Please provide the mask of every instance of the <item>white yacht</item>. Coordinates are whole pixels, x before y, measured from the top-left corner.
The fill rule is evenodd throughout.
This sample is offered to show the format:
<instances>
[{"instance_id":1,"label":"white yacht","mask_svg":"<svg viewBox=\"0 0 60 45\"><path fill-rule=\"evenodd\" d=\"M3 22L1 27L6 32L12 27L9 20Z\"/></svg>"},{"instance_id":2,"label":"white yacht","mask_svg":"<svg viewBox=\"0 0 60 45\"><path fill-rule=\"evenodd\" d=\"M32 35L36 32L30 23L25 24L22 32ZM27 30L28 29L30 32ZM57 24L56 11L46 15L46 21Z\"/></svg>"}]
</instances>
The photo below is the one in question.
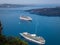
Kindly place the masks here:
<instances>
[{"instance_id":1,"label":"white yacht","mask_svg":"<svg viewBox=\"0 0 60 45\"><path fill-rule=\"evenodd\" d=\"M24 32L19 34L26 39L39 44L45 44L45 41L43 37L37 36L35 35L37 34L31 34L27 32Z\"/></svg>"},{"instance_id":2,"label":"white yacht","mask_svg":"<svg viewBox=\"0 0 60 45\"><path fill-rule=\"evenodd\" d=\"M20 16L20 18L21 20L32 21L32 18L28 16Z\"/></svg>"}]
</instances>

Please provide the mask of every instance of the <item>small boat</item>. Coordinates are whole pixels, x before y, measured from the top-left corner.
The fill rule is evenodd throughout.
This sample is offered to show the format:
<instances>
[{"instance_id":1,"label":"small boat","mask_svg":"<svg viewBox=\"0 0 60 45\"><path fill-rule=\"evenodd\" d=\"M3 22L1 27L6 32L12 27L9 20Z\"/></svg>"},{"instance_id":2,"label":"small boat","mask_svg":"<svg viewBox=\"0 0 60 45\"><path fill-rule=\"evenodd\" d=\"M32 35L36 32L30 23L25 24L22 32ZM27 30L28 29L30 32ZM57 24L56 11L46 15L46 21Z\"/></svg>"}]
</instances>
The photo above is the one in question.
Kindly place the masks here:
<instances>
[{"instance_id":1,"label":"small boat","mask_svg":"<svg viewBox=\"0 0 60 45\"><path fill-rule=\"evenodd\" d=\"M45 42L44 38L40 36L36 36L36 34L31 34L27 32L22 32L24 33L20 33L21 36L30 41L40 44L45 44Z\"/></svg>"},{"instance_id":2,"label":"small boat","mask_svg":"<svg viewBox=\"0 0 60 45\"><path fill-rule=\"evenodd\" d=\"M32 18L28 16L20 16L20 18L21 20L32 21Z\"/></svg>"}]
</instances>

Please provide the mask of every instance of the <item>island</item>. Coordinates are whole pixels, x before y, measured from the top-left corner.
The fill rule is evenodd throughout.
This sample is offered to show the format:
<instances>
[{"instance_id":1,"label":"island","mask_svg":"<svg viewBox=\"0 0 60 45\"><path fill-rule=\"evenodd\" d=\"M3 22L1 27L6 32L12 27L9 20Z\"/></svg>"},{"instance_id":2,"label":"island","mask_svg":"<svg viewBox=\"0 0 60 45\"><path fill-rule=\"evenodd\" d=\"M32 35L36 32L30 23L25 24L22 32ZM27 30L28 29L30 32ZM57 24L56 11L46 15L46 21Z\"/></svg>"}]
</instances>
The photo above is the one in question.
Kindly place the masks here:
<instances>
[{"instance_id":1,"label":"island","mask_svg":"<svg viewBox=\"0 0 60 45\"><path fill-rule=\"evenodd\" d=\"M43 16L60 16L60 7L56 7L54 8L45 8L35 9L27 10L25 11L32 13L30 14L35 14Z\"/></svg>"},{"instance_id":2,"label":"island","mask_svg":"<svg viewBox=\"0 0 60 45\"><path fill-rule=\"evenodd\" d=\"M28 5L24 5L16 4L0 4L0 8L15 8L24 7Z\"/></svg>"}]
</instances>

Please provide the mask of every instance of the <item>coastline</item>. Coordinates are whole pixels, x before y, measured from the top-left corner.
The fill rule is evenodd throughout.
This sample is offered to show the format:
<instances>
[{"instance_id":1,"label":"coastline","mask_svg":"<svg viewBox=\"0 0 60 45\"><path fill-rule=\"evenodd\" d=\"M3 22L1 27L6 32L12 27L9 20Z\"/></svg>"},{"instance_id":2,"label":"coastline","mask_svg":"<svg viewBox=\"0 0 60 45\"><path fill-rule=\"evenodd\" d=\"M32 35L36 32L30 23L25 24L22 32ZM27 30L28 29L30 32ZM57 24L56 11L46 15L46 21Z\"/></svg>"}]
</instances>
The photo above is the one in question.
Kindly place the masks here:
<instances>
[{"instance_id":1,"label":"coastline","mask_svg":"<svg viewBox=\"0 0 60 45\"><path fill-rule=\"evenodd\" d=\"M31 14L35 14L43 16L56 16L60 17L60 7L57 7L53 8L48 8L36 9L27 10L27 12L30 12Z\"/></svg>"}]
</instances>

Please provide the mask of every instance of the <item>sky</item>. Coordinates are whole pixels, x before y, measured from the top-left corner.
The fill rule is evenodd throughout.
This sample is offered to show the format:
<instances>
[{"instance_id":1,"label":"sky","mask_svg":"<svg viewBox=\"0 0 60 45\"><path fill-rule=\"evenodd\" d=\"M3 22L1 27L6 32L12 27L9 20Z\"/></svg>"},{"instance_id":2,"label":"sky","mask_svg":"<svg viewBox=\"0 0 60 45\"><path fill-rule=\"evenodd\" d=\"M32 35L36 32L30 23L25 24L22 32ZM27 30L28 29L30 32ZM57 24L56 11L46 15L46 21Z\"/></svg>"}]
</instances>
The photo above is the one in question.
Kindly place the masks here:
<instances>
[{"instance_id":1,"label":"sky","mask_svg":"<svg viewBox=\"0 0 60 45\"><path fill-rule=\"evenodd\" d=\"M0 0L0 4L6 4L4 3L13 4L60 4L60 0Z\"/></svg>"}]
</instances>

